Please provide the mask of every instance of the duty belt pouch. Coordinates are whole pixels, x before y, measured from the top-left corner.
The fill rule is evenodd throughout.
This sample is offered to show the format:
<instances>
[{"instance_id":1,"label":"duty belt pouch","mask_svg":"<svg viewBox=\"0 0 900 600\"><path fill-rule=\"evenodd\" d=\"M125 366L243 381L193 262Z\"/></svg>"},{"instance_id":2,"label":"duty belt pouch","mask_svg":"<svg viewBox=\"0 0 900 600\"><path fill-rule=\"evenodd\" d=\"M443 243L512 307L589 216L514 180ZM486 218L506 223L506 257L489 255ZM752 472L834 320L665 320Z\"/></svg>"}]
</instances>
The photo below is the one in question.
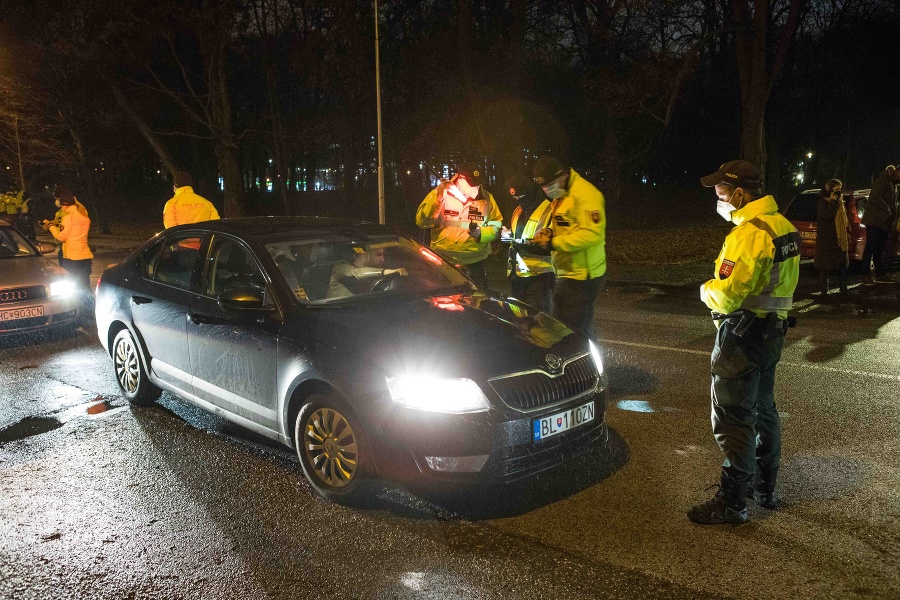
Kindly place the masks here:
<instances>
[{"instance_id":1,"label":"duty belt pouch","mask_svg":"<svg viewBox=\"0 0 900 600\"><path fill-rule=\"evenodd\" d=\"M756 317L752 311L742 311L742 313L739 320L732 330L733 334L738 337L743 337L752 324Z\"/></svg>"}]
</instances>

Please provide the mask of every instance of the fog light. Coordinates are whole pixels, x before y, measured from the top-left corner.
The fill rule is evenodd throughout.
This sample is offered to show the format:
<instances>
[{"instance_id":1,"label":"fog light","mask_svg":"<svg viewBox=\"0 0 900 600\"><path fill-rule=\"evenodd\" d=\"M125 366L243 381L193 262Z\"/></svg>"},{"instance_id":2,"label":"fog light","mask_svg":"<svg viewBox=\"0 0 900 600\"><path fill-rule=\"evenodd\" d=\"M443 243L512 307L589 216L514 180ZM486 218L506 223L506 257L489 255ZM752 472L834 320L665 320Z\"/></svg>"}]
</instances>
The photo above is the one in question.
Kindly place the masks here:
<instances>
[{"instance_id":1,"label":"fog light","mask_svg":"<svg viewBox=\"0 0 900 600\"><path fill-rule=\"evenodd\" d=\"M479 472L483 468L489 457L488 455L478 455L474 456L450 457L438 457L426 456L425 458L428 465L433 471L450 472Z\"/></svg>"}]
</instances>

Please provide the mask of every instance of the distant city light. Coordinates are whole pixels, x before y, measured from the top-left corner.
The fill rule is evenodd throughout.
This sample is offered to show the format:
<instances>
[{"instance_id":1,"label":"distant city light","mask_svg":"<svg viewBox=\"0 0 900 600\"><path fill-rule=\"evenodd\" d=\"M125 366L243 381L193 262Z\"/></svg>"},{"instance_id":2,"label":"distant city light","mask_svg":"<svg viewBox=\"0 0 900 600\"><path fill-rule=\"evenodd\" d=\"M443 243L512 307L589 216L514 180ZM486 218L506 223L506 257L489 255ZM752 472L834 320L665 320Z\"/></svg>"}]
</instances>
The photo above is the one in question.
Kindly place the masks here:
<instances>
[{"instance_id":1,"label":"distant city light","mask_svg":"<svg viewBox=\"0 0 900 600\"><path fill-rule=\"evenodd\" d=\"M807 159L811 159L813 157L813 153L811 152L807 152L806 157Z\"/></svg>"}]
</instances>

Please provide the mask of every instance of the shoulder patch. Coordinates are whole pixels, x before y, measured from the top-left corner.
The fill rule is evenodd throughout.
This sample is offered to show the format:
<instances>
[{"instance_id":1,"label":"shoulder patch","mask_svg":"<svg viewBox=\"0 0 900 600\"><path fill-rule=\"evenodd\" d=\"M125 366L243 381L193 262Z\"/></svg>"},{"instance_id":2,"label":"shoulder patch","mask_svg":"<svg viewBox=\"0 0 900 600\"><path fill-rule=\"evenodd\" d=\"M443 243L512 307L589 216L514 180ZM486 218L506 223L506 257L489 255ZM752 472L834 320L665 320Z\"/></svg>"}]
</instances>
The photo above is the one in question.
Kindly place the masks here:
<instances>
[{"instance_id":1,"label":"shoulder patch","mask_svg":"<svg viewBox=\"0 0 900 600\"><path fill-rule=\"evenodd\" d=\"M732 272L735 265L735 262L723 259L718 274L720 279L727 279Z\"/></svg>"},{"instance_id":2,"label":"shoulder patch","mask_svg":"<svg viewBox=\"0 0 900 600\"><path fill-rule=\"evenodd\" d=\"M591 211L590 214L591 219L594 224L596 224L600 222L600 211L598 210L596 211Z\"/></svg>"}]
</instances>

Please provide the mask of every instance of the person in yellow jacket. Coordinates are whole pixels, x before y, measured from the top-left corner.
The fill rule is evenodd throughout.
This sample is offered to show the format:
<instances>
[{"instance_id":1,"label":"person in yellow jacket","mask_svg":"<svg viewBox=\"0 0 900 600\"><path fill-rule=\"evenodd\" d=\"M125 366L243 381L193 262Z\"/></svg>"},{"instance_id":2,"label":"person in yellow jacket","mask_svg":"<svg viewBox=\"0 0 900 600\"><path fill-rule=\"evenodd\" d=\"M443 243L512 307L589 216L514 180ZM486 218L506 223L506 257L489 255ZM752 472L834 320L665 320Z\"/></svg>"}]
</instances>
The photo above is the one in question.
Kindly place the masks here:
<instances>
[{"instance_id":1,"label":"person in yellow jacket","mask_svg":"<svg viewBox=\"0 0 900 600\"><path fill-rule=\"evenodd\" d=\"M538 232L533 240L534 244L550 250L556 279L552 297L552 315L574 330L581 332L595 340L594 311L597 298L605 283L606 267L605 240L606 222L605 199L602 193L573 169L565 168L555 157L543 156L538 158L533 167L534 182L542 188L544 194L554 201L550 226Z\"/></svg>"},{"instance_id":2,"label":"person in yellow jacket","mask_svg":"<svg viewBox=\"0 0 900 600\"><path fill-rule=\"evenodd\" d=\"M64 184L58 184L55 188L53 194L57 211L52 221L44 219L41 224L43 230L48 231L50 226L61 227L62 219L66 212L63 208L60 199L62 195L72 196L75 200L75 206L79 214L88 218L88 212L85 206L77 200L72 193L70 188ZM61 243L58 250L58 261L60 266L64 268L64 260L62 245Z\"/></svg>"},{"instance_id":3,"label":"person in yellow jacket","mask_svg":"<svg viewBox=\"0 0 900 600\"><path fill-rule=\"evenodd\" d=\"M760 173L752 163L739 160L723 164L718 171L701 179L702 185L715 188L718 214L735 225L727 237L715 264L715 277L701 286L700 297L711 311L718 329L711 359L712 431L724 456L718 493L711 499L688 510L689 519L700 524L742 523L747 521L746 497L751 496L764 508L775 509L778 505L775 488L781 453L780 422L774 395L775 371L781 356L785 335L791 321L788 316L799 277L800 237L795 227L780 213L772 195L762 195Z\"/></svg>"},{"instance_id":4,"label":"person in yellow jacket","mask_svg":"<svg viewBox=\"0 0 900 600\"><path fill-rule=\"evenodd\" d=\"M510 221L510 229L502 228L501 239L510 243L507 272L510 283L511 296L543 311L550 312L550 297L554 282L553 268L549 252L543 251L536 253L537 247L529 243L540 230L549 226L552 209L551 202L532 181L521 175L515 175L507 181L506 189L517 204Z\"/></svg>"},{"instance_id":5,"label":"person in yellow jacket","mask_svg":"<svg viewBox=\"0 0 900 600\"><path fill-rule=\"evenodd\" d=\"M416 224L422 229L431 229L430 248L455 265L462 265L479 287L489 287L485 266L491 251L491 243L498 238L502 225L502 215L492 195L484 189L481 169L473 163L464 162L459 165L456 175L450 181L443 181L427 195L416 211Z\"/></svg>"},{"instance_id":6,"label":"person in yellow jacket","mask_svg":"<svg viewBox=\"0 0 900 600\"><path fill-rule=\"evenodd\" d=\"M193 183L190 174L185 171L180 171L175 174L173 185L174 195L165 205L163 213L164 227L168 228L179 225L219 219L219 214L211 202L194 192L192 187Z\"/></svg>"},{"instance_id":7,"label":"person in yellow jacket","mask_svg":"<svg viewBox=\"0 0 900 600\"><path fill-rule=\"evenodd\" d=\"M48 229L55 239L62 242L62 267L71 274L82 291L90 293L90 279L93 255L88 244L88 238L91 222L88 216L79 211L75 197L70 191L62 191L59 198L63 214L60 225L49 224Z\"/></svg>"}]
</instances>

